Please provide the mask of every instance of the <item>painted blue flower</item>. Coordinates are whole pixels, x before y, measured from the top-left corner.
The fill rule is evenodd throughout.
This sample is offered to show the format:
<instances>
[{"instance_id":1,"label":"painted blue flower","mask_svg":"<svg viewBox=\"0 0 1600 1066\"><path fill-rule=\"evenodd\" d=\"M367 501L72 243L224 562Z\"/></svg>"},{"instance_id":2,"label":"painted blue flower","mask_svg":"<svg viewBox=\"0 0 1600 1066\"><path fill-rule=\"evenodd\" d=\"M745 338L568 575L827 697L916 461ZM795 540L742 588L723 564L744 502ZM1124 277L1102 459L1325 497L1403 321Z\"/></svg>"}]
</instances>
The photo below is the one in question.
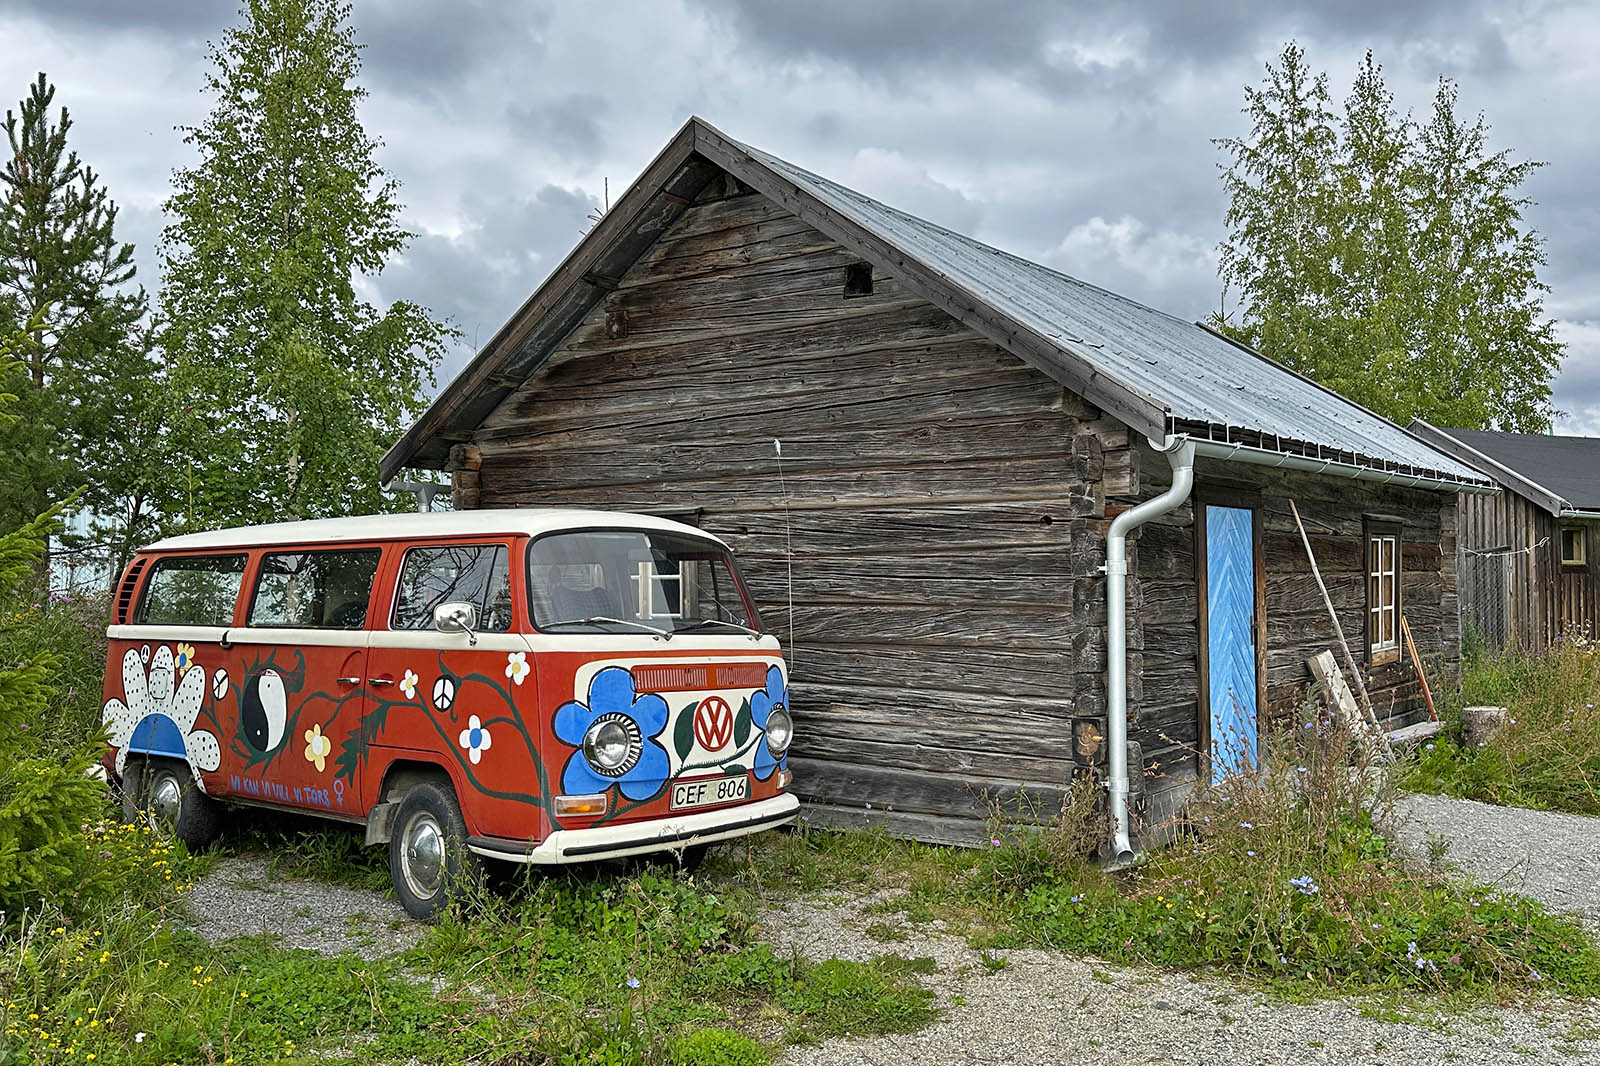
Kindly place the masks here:
<instances>
[{"instance_id":1,"label":"painted blue flower","mask_svg":"<svg viewBox=\"0 0 1600 1066\"><path fill-rule=\"evenodd\" d=\"M765 732L773 707L782 707L787 713L789 709L789 693L782 671L776 666L771 666L767 672L765 688L757 691L751 696L750 703L752 722L760 734L753 761L752 769L756 778L764 781L771 777L775 770L786 765L786 755L775 760L770 750Z\"/></svg>"},{"instance_id":2,"label":"painted blue flower","mask_svg":"<svg viewBox=\"0 0 1600 1066\"><path fill-rule=\"evenodd\" d=\"M668 706L661 696L654 694L638 695L631 672L621 667L608 667L599 671L590 682L588 705L573 700L558 708L553 719L554 734L562 741L579 749L567 760L562 777L562 792L569 795L601 793L616 785L623 796L632 801L646 800L657 793L668 775L670 765L667 752L655 739L665 728L668 718ZM591 767L582 751L583 737L598 718L608 715L630 719L639 732L642 743L639 757L625 772L613 777L600 774Z\"/></svg>"}]
</instances>

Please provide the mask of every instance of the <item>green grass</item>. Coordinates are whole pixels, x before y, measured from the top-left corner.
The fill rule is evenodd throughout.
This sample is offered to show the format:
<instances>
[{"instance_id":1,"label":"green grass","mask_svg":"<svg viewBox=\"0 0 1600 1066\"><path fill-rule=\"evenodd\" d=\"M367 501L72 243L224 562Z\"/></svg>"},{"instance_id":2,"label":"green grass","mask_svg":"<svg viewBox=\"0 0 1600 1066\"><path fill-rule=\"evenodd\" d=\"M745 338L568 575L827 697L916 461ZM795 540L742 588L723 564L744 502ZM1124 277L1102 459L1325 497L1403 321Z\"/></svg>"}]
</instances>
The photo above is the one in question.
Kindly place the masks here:
<instances>
[{"instance_id":1,"label":"green grass","mask_svg":"<svg viewBox=\"0 0 1600 1066\"><path fill-rule=\"evenodd\" d=\"M1440 737L1421 751L1406 783L1412 790L1442 793L1497 804L1600 815L1600 653L1594 643L1568 640L1542 656L1473 654L1464 662L1461 694L1441 701L1441 717L1447 727ZM1509 719L1504 730L1480 746L1466 745L1461 730L1461 708L1472 705L1507 706Z\"/></svg>"}]
</instances>

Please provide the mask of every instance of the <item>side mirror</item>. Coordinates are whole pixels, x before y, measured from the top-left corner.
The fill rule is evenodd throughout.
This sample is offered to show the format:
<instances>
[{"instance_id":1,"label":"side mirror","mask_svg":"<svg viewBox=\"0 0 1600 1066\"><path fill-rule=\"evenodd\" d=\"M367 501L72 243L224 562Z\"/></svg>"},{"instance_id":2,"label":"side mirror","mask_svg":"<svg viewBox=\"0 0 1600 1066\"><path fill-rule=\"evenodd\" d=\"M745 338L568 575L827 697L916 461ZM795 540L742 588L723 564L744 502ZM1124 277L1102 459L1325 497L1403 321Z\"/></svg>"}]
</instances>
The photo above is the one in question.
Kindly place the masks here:
<instances>
[{"instance_id":1,"label":"side mirror","mask_svg":"<svg viewBox=\"0 0 1600 1066\"><path fill-rule=\"evenodd\" d=\"M450 601L436 605L434 612L434 624L437 631L445 633L465 633L469 638L469 645L476 645L477 612L475 605L462 601Z\"/></svg>"}]
</instances>

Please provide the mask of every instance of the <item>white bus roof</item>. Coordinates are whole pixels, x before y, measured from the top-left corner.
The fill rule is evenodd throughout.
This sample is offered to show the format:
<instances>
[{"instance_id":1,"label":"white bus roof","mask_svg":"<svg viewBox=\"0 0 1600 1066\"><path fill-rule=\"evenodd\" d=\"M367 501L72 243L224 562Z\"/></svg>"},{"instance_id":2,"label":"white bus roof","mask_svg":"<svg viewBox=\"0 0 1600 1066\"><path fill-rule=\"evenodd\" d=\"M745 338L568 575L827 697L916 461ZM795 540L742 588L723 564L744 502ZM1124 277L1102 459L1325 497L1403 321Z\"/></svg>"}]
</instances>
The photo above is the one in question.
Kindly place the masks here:
<instances>
[{"instance_id":1,"label":"white bus roof","mask_svg":"<svg viewBox=\"0 0 1600 1066\"><path fill-rule=\"evenodd\" d=\"M688 534L724 543L713 535L676 521L637 514L590 509L560 508L488 509L446 512L384 514L243 526L175 536L144 546L143 552L255 547L272 545L514 534L537 535L560 530L604 527L668 531Z\"/></svg>"}]
</instances>

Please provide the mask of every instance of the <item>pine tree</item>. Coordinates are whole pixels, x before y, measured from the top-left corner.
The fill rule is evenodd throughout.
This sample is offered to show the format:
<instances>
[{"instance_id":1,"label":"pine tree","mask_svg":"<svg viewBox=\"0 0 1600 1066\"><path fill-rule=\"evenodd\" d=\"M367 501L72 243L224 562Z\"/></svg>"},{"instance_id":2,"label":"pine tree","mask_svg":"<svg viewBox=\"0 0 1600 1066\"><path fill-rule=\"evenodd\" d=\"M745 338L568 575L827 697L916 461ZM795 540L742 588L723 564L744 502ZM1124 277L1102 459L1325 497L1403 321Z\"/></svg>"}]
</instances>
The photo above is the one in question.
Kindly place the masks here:
<instances>
[{"instance_id":1,"label":"pine tree","mask_svg":"<svg viewBox=\"0 0 1600 1066\"><path fill-rule=\"evenodd\" d=\"M1219 274L1243 304L1235 320L1220 314L1218 325L1252 346L1401 424L1417 416L1444 426L1542 431L1551 423L1550 383L1563 353L1542 305L1543 240L1521 218L1529 202L1518 190L1539 162L1512 162L1509 150L1489 152L1484 117L1467 126L1455 115L1456 87L1441 78L1430 121L1424 128L1399 112L1371 53L1365 56L1339 120L1328 110L1325 75L1311 76L1301 49L1291 42L1268 72L1263 88L1245 88L1251 135L1216 142L1230 158L1223 175L1230 202Z\"/></svg>"},{"instance_id":2,"label":"pine tree","mask_svg":"<svg viewBox=\"0 0 1600 1066\"><path fill-rule=\"evenodd\" d=\"M181 507L188 521L199 525L337 514L385 507L376 479L379 457L419 409L449 331L412 302L395 302L381 312L363 297L357 283L378 274L412 237L400 226L396 184L375 161L377 145L359 122L359 48L349 24L350 7L330 0L246 0L241 23L212 47L207 87L215 105L204 123L185 132L201 158L195 166L176 171L161 248L164 266L162 343L174 365L177 459L185 486Z\"/></svg>"},{"instance_id":3,"label":"pine tree","mask_svg":"<svg viewBox=\"0 0 1600 1066\"><path fill-rule=\"evenodd\" d=\"M42 72L16 111L7 110L4 126L11 156L0 170L0 330L12 332L31 322L6 383L17 398L13 417L0 433L7 475L0 483L0 528L12 528L35 516L79 486L87 486L86 504L97 513L128 515L109 532L124 541L135 535L153 512L148 504L129 505L131 482L145 480L151 458L139 439L156 422L151 407L159 371L143 325L149 305L143 290L134 287L133 247L115 239L117 209L96 175L67 144L73 121L64 106L52 117L56 89Z\"/></svg>"}]
</instances>

